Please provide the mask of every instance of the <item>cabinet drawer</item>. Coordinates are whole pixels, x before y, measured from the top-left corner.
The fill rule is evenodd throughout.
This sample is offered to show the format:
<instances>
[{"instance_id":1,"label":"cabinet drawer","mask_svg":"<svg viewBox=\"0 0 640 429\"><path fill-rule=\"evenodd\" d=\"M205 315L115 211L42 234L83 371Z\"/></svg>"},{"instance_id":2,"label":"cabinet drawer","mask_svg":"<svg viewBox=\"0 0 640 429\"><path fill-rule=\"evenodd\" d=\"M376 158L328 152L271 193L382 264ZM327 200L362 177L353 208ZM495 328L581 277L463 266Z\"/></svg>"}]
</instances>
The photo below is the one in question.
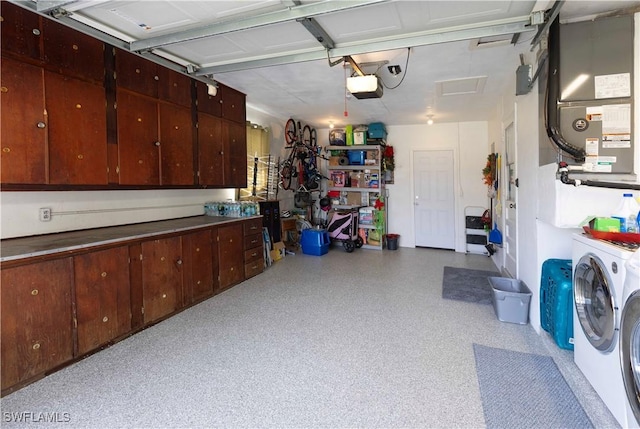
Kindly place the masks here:
<instances>
[{"instance_id":1,"label":"cabinet drawer","mask_svg":"<svg viewBox=\"0 0 640 429\"><path fill-rule=\"evenodd\" d=\"M246 236L258 233L262 231L263 222L263 218L254 218L256 219L251 219L244 222L244 235Z\"/></svg>"},{"instance_id":2,"label":"cabinet drawer","mask_svg":"<svg viewBox=\"0 0 640 429\"><path fill-rule=\"evenodd\" d=\"M245 250L244 255L244 262L247 263L257 260L261 260L263 257L263 248L261 245L260 247L256 247L251 249Z\"/></svg>"},{"instance_id":3,"label":"cabinet drawer","mask_svg":"<svg viewBox=\"0 0 640 429\"><path fill-rule=\"evenodd\" d=\"M263 262L260 260L258 260L245 264L245 278L249 278L254 276L263 272Z\"/></svg>"},{"instance_id":4,"label":"cabinet drawer","mask_svg":"<svg viewBox=\"0 0 640 429\"><path fill-rule=\"evenodd\" d=\"M260 233L258 234L248 235L244 237L244 248L245 250L254 248L262 245L263 240L262 238L262 234Z\"/></svg>"}]
</instances>

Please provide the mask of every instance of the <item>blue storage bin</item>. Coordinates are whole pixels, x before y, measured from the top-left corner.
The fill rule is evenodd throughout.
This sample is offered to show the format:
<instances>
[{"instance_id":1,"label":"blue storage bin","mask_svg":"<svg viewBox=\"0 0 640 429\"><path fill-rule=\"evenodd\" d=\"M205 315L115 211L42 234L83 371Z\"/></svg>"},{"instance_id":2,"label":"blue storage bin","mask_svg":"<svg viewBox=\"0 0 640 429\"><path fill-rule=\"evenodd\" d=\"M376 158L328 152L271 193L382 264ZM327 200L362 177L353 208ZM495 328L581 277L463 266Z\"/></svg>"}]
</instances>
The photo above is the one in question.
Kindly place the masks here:
<instances>
[{"instance_id":1,"label":"blue storage bin","mask_svg":"<svg viewBox=\"0 0 640 429\"><path fill-rule=\"evenodd\" d=\"M373 139L379 139L386 140L387 134L386 129L384 124L380 122L375 122L377 123L372 123L368 125L368 138Z\"/></svg>"},{"instance_id":2,"label":"blue storage bin","mask_svg":"<svg viewBox=\"0 0 640 429\"><path fill-rule=\"evenodd\" d=\"M301 235L301 242L302 250L304 254L319 256L326 254L328 251L330 243L330 239L327 231L323 229L303 229Z\"/></svg>"},{"instance_id":3,"label":"blue storage bin","mask_svg":"<svg viewBox=\"0 0 640 429\"><path fill-rule=\"evenodd\" d=\"M573 298L572 275L572 261L568 259L550 259L543 262L542 269L540 295L540 311L541 327L552 335L557 345L561 348L573 351Z\"/></svg>"},{"instance_id":4,"label":"blue storage bin","mask_svg":"<svg viewBox=\"0 0 640 429\"><path fill-rule=\"evenodd\" d=\"M366 157L366 155L365 151L361 151L351 150L352 151L348 151L348 157L350 166L351 165L364 165Z\"/></svg>"}]
</instances>

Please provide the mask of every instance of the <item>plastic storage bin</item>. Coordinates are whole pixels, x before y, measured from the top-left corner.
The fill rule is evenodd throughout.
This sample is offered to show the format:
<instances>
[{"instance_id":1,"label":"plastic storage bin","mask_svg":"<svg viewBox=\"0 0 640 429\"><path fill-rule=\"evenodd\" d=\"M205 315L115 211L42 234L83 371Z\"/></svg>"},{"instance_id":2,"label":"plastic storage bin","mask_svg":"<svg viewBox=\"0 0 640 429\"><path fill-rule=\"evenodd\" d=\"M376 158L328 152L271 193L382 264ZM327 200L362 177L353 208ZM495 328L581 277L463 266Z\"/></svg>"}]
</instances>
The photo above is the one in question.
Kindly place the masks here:
<instances>
[{"instance_id":1,"label":"plastic storage bin","mask_svg":"<svg viewBox=\"0 0 640 429\"><path fill-rule=\"evenodd\" d=\"M498 320L511 323L524 324L528 324L529 306L532 293L524 283L518 280L504 277L488 277L489 283L492 289L492 302Z\"/></svg>"},{"instance_id":2,"label":"plastic storage bin","mask_svg":"<svg viewBox=\"0 0 640 429\"><path fill-rule=\"evenodd\" d=\"M549 332L558 346L564 349L573 350L573 298L572 275L572 259L548 259L543 263L542 268L540 292L540 312L541 326L545 331Z\"/></svg>"},{"instance_id":3,"label":"plastic storage bin","mask_svg":"<svg viewBox=\"0 0 640 429\"><path fill-rule=\"evenodd\" d=\"M330 242L329 236L327 231L323 229L303 229L301 235L301 242L302 250L304 254L319 256L326 254L329 248Z\"/></svg>"},{"instance_id":4,"label":"plastic storage bin","mask_svg":"<svg viewBox=\"0 0 640 429\"><path fill-rule=\"evenodd\" d=\"M348 152L349 165L364 165L365 161L366 155L365 151L353 150L352 150Z\"/></svg>"}]
</instances>

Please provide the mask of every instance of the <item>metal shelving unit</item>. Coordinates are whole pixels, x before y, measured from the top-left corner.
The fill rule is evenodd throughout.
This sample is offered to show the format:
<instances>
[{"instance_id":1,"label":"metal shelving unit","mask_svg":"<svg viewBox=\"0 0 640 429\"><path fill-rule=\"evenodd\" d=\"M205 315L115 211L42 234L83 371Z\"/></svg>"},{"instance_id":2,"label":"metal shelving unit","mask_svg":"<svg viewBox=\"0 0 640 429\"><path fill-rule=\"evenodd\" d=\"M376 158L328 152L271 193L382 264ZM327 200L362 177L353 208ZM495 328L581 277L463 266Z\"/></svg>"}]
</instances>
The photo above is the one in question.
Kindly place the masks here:
<instances>
[{"instance_id":1,"label":"metal shelving unit","mask_svg":"<svg viewBox=\"0 0 640 429\"><path fill-rule=\"evenodd\" d=\"M385 210L388 200L384 180L384 172L382 168L382 158L384 146L376 145L352 145L350 146L327 146L328 151L365 151L365 155L375 150L375 156L365 156L365 163L361 165L327 165L328 175L331 179L333 172L344 172L345 185L349 184L351 174L360 174L364 183L369 183L373 180L377 180L377 187L364 186L360 183L356 186L329 186L327 191L337 191L343 193L360 193L358 202L352 200L351 203L333 205L332 210L351 210L369 207L373 209L373 202L381 195L385 203ZM384 236L386 232L387 216L388 211L384 210L381 225L359 223L359 228L366 239L363 248L381 250L384 245ZM369 182L365 179L366 175L369 175ZM371 179L372 175L376 175L377 179ZM367 160L374 163L366 164Z\"/></svg>"}]
</instances>

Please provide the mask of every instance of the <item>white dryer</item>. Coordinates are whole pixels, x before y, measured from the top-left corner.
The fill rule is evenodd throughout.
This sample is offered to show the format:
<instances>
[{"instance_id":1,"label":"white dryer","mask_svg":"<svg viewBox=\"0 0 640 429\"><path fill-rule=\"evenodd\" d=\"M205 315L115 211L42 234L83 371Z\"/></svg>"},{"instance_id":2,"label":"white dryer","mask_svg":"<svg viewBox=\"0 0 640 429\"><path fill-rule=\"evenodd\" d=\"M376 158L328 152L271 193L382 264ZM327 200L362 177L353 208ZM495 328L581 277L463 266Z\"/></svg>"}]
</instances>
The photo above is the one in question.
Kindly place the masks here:
<instances>
[{"instance_id":1,"label":"white dryer","mask_svg":"<svg viewBox=\"0 0 640 429\"><path fill-rule=\"evenodd\" d=\"M630 249L580 234L574 234L572 251L574 306L574 361L619 423L625 427L626 415L625 400L626 396L622 377L619 350L619 331L622 307L622 298L625 275L625 263L633 253Z\"/></svg>"},{"instance_id":2,"label":"white dryer","mask_svg":"<svg viewBox=\"0 0 640 429\"><path fill-rule=\"evenodd\" d=\"M621 317L620 336L620 354L622 374L626 395L625 403L626 407L625 421L622 426L628 428L640 428L640 250L637 250L627 262L626 267L626 276L623 291L623 298L624 304Z\"/></svg>"}]
</instances>

